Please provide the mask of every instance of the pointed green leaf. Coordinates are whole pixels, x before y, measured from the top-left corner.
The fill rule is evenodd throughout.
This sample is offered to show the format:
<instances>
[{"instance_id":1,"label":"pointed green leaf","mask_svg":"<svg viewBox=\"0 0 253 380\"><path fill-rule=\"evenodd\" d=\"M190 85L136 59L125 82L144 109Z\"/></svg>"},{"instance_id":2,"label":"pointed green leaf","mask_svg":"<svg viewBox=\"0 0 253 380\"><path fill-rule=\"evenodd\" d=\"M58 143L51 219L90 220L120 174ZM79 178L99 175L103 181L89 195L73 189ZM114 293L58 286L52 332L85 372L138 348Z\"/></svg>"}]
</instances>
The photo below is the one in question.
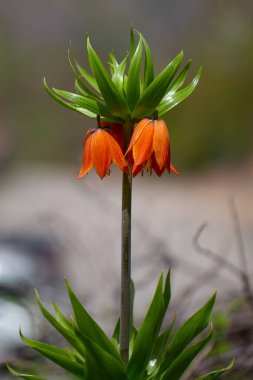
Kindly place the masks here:
<instances>
[{"instance_id":1,"label":"pointed green leaf","mask_svg":"<svg viewBox=\"0 0 253 380\"><path fill-rule=\"evenodd\" d=\"M155 341L154 347L153 349L152 358L157 360L160 365L160 363L166 351L166 348L168 344L169 338L171 337L175 323L175 319L174 317L172 321L169 325L161 335L159 335Z\"/></svg>"},{"instance_id":2,"label":"pointed green leaf","mask_svg":"<svg viewBox=\"0 0 253 380\"><path fill-rule=\"evenodd\" d=\"M144 80L143 89L145 90L154 79L154 74L153 61L151 51L148 44L146 40L140 32L136 31L140 36L142 39L144 45L145 53L144 75Z\"/></svg>"},{"instance_id":3,"label":"pointed green leaf","mask_svg":"<svg viewBox=\"0 0 253 380\"><path fill-rule=\"evenodd\" d=\"M35 293L37 301L41 311L44 316L49 322L73 347L74 348L84 357L85 355L85 351L82 343L79 339L75 334L73 330L73 329L68 328L65 327L54 318L48 311L44 306L41 300L37 291L35 289Z\"/></svg>"},{"instance_id":4,"label":"pointed green leaf","mask_svg":"<svg viewBox=\"0 0 253 380\"><path fill-rule=\"evenodd\" d=\"M109 116L109 113L105 105L99 102L84 96L73 93L63 90L61 90L53 88L53 91L58 95L64 98L69 101L74 105L82 107L82 108L101 116Z\"/></svg>"},{"instance_id":5,"label":"pointed green leaf","mask_svg":"<svg viewBox=\"0 0 253 380\"><path fill-rule=\"evenodd\" d=\"M117 359L121 361L121 359L118 352L115 348L113 344L96 322L92 318L87 312L82 305L72 290L67 280L65 280L68 292L71 302L75 316L77 325L79 329L83 336L85 336L90 339L97 343L100 347L113 356Z\"/></svg>"},{"instance_id":6,"label":"pointed green leaf","mask_svg":"<svg viewBox=\"0 0 253 380\"><path fill-rule=\"evenodd\" d=\"M12 368L9 364L6 364L7 369L11 372L14 376L22 378L26 380L46 380L43 378L35 375L25 374L18 372Z\"/></svg>"},{"instance_id":7,"label":"pointed green leaf","mask_svg":"<svg viewBox=\"0 0 253 380\"><path fill-rule=\"evenodd\" d=\"M170 269L169 269L166 277L164 290L163 294L164 302L165 309L167 310L171 297L171 293L170 280Z\"/></svg>"},{"instance_id":8,"label":"pointed green leaf","mask_svg":"<svg viewBox=\"0 0 253 380\"><path fill-rule=\"evenodd\" d=\"M119 65L119 63L117 61L113 51L111 53L110 51L109 58L109 63L108 61L109 65L111 74L112 76L117 69L118 69Z\"/></svg>"},{"instance_id":9,"label":"pointed green leaf","mask_svg":"<svg viewBox=\"0 0 253 380\"><path fill-rule=\"evenodd\" d=\"M188 74L190 67L191 63L191 59L190 59L182 70L176 78L171 84L168 89L168 92L173 93L175 93L184 83ZM166 94L165 97L166 99Z\"/></svg>"},{"instance_id":10,"label":"pointed green leaf","mask_svg":"<svg viewBox=\"0 0 253 380\"><path fill-rule=\"evenodd\" d=\"M172 93L168 92L157 108L159 115L160 116L161 116L177 105L189 96L193 92L197 85L200 78L201 72L201 68L200 68L197 74L191 83L186 87L176 92L172 92Z\"/></svg>"},{"instance_id":11,"label":"pointed green leaf","mask_svg":"<svg viewBox=\"0 0 253 380\"><path fill-rule=\"evenodd\" d=\"M217 378L222 374L225 372L226 372L232 368L234 363L234 358L229 365L225 368L219 370L213 371L200 377L194 380L213 380Z\"/></svg>"},{"instance_id":12,"label":"pointed green leaf","mask_svg":"<svg viewBox=\"0 0 253 380\"><path fill-rule=\"evenodd\" d=\"M216 296L216 292L205 305L198 310L193 316L189 318L177 332L169 345L166 353L164 362L166 363L167 368L180 354L191 341L198 335L208 326L215 300ZM162 363L160 369L163 373L165 370Z\"/></svg>"},{"instance_id":13,"label":"pointed green leaf","mask_svg":"<svg viewBox=\"0 0 253 380\"><path fill-rule=\"evenodd\" d=\"M63 350L59 348L52 345L28 339L20 332L20 336L22 340L25 344L41 353L44 356L55 363L63 368L67 371L82 379L83 379L84 366L72 360L67 353Z\"/></svg>"},{"instance_id":14,"label":"pointed green leaf","mask_svg":"<svg viewBox=\"0 0 253 380\"><path fill-rule=\"evenodd\" d=\"M94 77L92 76L75 60L75 63L79 72L84 79L99 93L99 88L96 81Z\"/></svg>"},{"instance_id":15,"label":"pointed green leaf","mask_svg":"<svg viewBox=\"0 0 253 380\"><path fill-rule=\"evenodd\" d=\"M57 304L54 302L53 301L53 306L55 314L56 320L64 327L69 330L70 329L71 331L72 327L72 324L70 322L61 311Z\"/></svg>"},{"instance_id":16,"label":"pointed green leaf","mask_svg":"<svg viewBox=\"0 0 253 380\"><path fill-rule=\"evenodd\" d=\"M81 77L76 71L73 64L72 63L70 55L70 51L68 51L68 58L71 69L75 77L75 78L79 85L82 89L86 96L90 97L92 99L99 99L98 95L96 94L92 91L89 88L81 79ZM79 66L79 70L80 68L85 74L85 70L83 69ZM91 75L90 77L92 78ZM95 80L94 81L96 84ZM96 86L97 88L97 85Z\"/></svg>"},{"instance_id":17,"label":"pointed green leaf","mask_svg":"<svg viewBox=\"0 0 253 380\"><path fill-rule=\"evenodd\" d=\"M132 116L137 118L141 118L155 111L161 100L165 95L169 85L171 82L178 68L182 61L183 57L183 52L180 52L170 63L151 83L143 93L134 111Z\"/></svg>"},{"instance_id":18,"label":"pointed green leaf","mask_svg":"<svg viewBox=\"0 0 253 380\"><path fill-rule=\"evenodd\" d=\"M65 101L59 96L52 91L48 86L44 77L44 86L46 91L49 95L51 97L60 104L67 108L68 108L74 111L82 114L91 118L97 118L97 114L82 108L75 105L73 105Z\"/></svg>"},{"instance_id":19,"label":"pointed green leaf","mask_svg":"<svg viewBox=\"0 0 253 380\"><path fill-rule=\"evenodd\" d=\"M179 380L183 374L189 366L193 360L199 353L209 342L212 337L213 333L211 328L211 330L207 337L192 346L181 353L171 364L165 373L162 377L163 380ZM167 363L165 363L163 367L165 367Z\"/></svg>"},{"instance_id":20,"label":"pointed green leaf","mask_svg":"<svg viewBox=\"0 0 253 380\"><path fill-rule=\"evenodd\" d=\"M92 47L90 43L89 38L87 38L87 49L89 61L95 78L101 93L107 106L109 110L114 116L119 117L125 117L128 113L128 109L126 104L114 83L112 81L109 75L98 56L95 51Z\"/></svg>"},{"instance_id":21,"label":"pointed green leaf","mask_svg":"<svg viewBox=\"0 0 253 380\"><path fill-rule=\"evenodd\" d=\"M114 73L112 77L112 80L115 85L120 93L121 93L122 97L124 97L124 84L125 72L128 56L128 54L127 54L122 61L114 71Z\"/></svg>"},{"instance_id":22,"label":"pointed green leaf","mask_svg":"<svg viewBox=\"0 0 253 380\"><path fill-rule=\"evenodd\" d=\"M127 372L130 378L141 378L151 357L155 340L159 332L164 315L164 311L163 288L163 274L161 274L153 299L146 316L142 324L135 340L133 351L128 367Z\"/></svg>"},{"instance_id":23,"label":"pointed green leaf","mask_svg":"<svg viewBox=\"0 0 253 380\"><path fill-rule=\"evenodd\" d=\"M143 43L141 36L138 45L132 58L131 57L130 65L128 73L127 92L126 93L127 100L130 110L133 110L140 97L140 71L142 55Z\"/></svg>"},{"instance_id":24,"label":"pointed green leaf","mask_svg":"<svg viewBox=\"0 0 253 380\"><path fill-rule=\"evenodd\" d=\"M99 380L103 379L104 380L129 380L126 374L126 370L122 360L118 360L113 356L103 349L97 344L85 336L83 337L86 349L86 370L85 375L86 373L88 379Z\"/></svg>"},{"instance_id":25,"label":"pointed green leaf","mask_svg":"<svg viewBox=\"0 0 253 380\"><path fill-rule=\"evenodd\" d=\"M114 339L119 343L120 327L120 319L118 319L114 329L113 336Z\"/></svg>"},{"instance_id":26,"label":"pointed green leaf","mask_svg":"<svg viewBox=\"0 0 253 380\"><path fill-rule=\"evenodd\" d=\"M136 50L136 45L137 47L134 33L134 29L132 28L131 28L130 35L130 47L131 57L133 57Z\"/></svg>"}]
</instances>

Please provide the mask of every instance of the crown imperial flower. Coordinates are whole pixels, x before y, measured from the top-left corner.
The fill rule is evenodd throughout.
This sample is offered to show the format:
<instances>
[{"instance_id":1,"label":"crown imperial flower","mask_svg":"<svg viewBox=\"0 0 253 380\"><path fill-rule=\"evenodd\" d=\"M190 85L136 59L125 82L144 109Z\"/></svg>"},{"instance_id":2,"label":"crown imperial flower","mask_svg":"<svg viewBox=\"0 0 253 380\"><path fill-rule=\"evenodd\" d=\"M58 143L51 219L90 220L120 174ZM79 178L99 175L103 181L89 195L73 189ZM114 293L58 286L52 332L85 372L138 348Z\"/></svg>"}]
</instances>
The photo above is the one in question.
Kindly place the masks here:
<instances>
[{"instance_id":1,"label":"crown imperial flower","mask_svg":"<svg viewBox=\"0 0 253 380\"><path fill-rule=\"evenodd\" d=\"M128 148L126 154L129 163L132 167L133 176L135 176L141 171L146 169L151 174L153 169L159 177L167 167L168 172L172 171L176 174L179 174L170 161L170 143L168 130L164 120L162 119L153 119L145 118L139 122L136 127L133 134Z\"/></svg>"},{"instance_id":2,"label":"crown imperial flower","mask_svg":"<svg viewBox=\"0 0 253 380\"><path fill-rule=\"evenodd\" d=\"M78 178L79 179L86 175L91 169L94 166L95 169L100 178L103 179L105 175L110 173L109 169L112 162L116 164L119 168L129 174L127 163L123 155L121 148L122 143L123 133L122 125L118 124L113 124L102 122L100 122L98 128L90 129L88 130L85 137L84 142L83 162Z\"/></svg>"}]
</instances>

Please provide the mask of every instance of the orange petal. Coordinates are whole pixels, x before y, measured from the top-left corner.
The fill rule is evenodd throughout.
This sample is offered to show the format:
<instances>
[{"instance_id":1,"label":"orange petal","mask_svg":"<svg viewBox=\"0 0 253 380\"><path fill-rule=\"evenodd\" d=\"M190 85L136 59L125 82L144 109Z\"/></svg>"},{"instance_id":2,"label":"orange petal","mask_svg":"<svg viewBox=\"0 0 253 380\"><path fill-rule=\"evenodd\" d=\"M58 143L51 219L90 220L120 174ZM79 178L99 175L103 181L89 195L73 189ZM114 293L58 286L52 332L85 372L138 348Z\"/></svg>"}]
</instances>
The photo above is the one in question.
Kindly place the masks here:
<instances>
[{"instance_id":1,"label":"orange petal","mask_svg":"<svg viewBox=\"0 0 253 380\"><path fill-rule=\"evenodd\" d=\"M133 167L132 172L134 178L143 168L143 165L138 165L134 164Z\"/></svg>"},{"instance_id":2,"label":"orange petal","mask_svg":"<svg viewBox=\"0 0 253 380\"><path fill-rule=\"evenodd\" d=\"M110 144L108 138L108 133L100 128L99 127L92 135L91 145L90 149L91 153L91 159L92 163L101 179L106 175L110 166L112 160Z\"/></svg>"},{"instance_id":3,"label":"orange petal","mask_svg":"<svg viewBox=\"0 0 253 380\"><path fill-rule=\"evenodd\" d=\"M149 121L144 127L138 138L135 142L132 149L134 162L137 165L141 164L149 159L152 153L153 148L152 146L154 131L153 123L150 119Z\"/></svg>"},{"instance_id":4,"label":"orange petal","mask_svg":"<svg viewBox=\"0 0 253 380\"><path fill-rule=\"evenodd\" d=\"M154 120L154 129L153 148L155 155L156 161L160 168L161 169L165 167L167 160L169 152L169 136L167 127L164 121L165 120L160 119L158 120Z\"/></svg>"},{"instance_id":5,"label":"orange petal","mask_svg":"<svg viewBox=\"0 0 253 380\"><path fill-rule=\"evenodd\" d=\"M161 169L156 160L155 154L153 152L152 159L152 167L156 173L159 177L163 174L164 171L166 166L164 165Z\"/></svg>"},{"instance_id":6,"label":"orange petal","mask_svg":"<svg viewBox=\"0 0 253 380\"><path fill-rule=\"evenodd\" d=\"M150 119L146 118L144 118L139 122L135 128L132 136L130 142L129 146L127 150L126 155L127 155L132 148L135 143L139 138L143 130L150 121Z\"/></svg>"},{"instance_id":7,"label":"orange petal","mask_svg":"<svg viewBox=\"0 0 253 380\"><path fill-rule=\"evenodd\" d=\"M109 134L108 133L108 138L111 148L111 152L112 160L120 169L125 171L128 175L129 172L127 163L124 157L121 149L120 146L114 138Z\"/></svg>"},{"instance_id":8,"label":"orange petal","mask_svg":"<svg viewBox=\"0 0 253 380\"><path fill-rule=\"evenodd\" d=\"M78 176L78 179L82 178L84 176L89 172L92 167L92 163L91 159L90 148L92 135L87 133L86 137L85 138L84 145L83 160L83 164L81 168L80 172Z\"/></svg>"},{"instance_id":9,"label":"orange petal","mask_svg":"<svg viewBox=\"0 0 253 380\"><path fill-rule=\"evenodd\" d=\"M170 173L171 170L175 175L179 175L180 174L171 162L170 165L170 171L167 167L167 169Z\"/></svg>"}]
</instances>

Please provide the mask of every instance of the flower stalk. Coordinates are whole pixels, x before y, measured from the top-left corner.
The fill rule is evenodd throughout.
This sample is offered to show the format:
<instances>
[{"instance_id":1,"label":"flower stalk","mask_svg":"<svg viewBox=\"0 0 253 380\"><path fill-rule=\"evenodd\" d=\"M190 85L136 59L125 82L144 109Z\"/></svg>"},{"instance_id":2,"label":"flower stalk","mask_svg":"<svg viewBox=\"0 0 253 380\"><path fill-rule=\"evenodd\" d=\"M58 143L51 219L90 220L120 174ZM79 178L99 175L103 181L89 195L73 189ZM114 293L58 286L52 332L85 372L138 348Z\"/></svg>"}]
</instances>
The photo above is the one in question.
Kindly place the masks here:
<instances>
[{"instance_id":1,"label":"flower stalk","mask_svg":"<svg viewBox=\"0 0 253 380\"><path fill-rule=\"evenodd\" d=\"M122 219L121 252L121 300L120 323L120 353L123 360L126 364L128 363L129 353L130 327L130 303L131 293L130 295L131 281L131 214L132 192L132 173L128 174L123 171L122 180ZM133 132L134 124L132 121L124 122L124 142L126 148L130 141Z\"/></svg>"}]
</instances>

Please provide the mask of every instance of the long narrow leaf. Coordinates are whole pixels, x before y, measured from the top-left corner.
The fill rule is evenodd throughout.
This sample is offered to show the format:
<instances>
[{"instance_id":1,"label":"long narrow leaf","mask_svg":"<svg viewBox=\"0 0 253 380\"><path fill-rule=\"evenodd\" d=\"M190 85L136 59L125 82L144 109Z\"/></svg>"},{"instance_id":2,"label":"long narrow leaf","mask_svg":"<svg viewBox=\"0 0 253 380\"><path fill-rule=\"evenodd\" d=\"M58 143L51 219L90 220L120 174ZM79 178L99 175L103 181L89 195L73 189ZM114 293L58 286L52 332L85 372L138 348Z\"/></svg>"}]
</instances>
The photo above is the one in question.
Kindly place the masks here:
<instances>
[{"instance_id":1,"label":"long narrow leaf","mask_svg":"<svg viewBox=\"0 0 253 380\"><path fill-rule=\"evenodd\" d=\"M168 349L165 356L165 361L167 368L174 360L197 335L198 335L208 326L215 300L216 296L216 292L205 305L198 310L191 318L186 321L176 334L169 345ZM163 365L161 365L161 371L164 371Z\"/></svg>"},{"instance_id":2,"label":"long narrow leaf","mask_svg":"<svg viewBox=\"0 0 253 380\"><path fill-rule=\"evenodd\" d=\"M81 79L81 75L79 75L76 71L74 66L72 63L70 55L70 51L68 51L68 58L70 66L75 78L79 85L85 93L85 94L93 99L98 99L98 95L96 94L92 91L89 88ZM85 74L85 70L80 67L82 66L79 66L79 70L83 70L83 71ZM95 80L94 81L97 89L97 86Z\"/></svg>"},{"instance_id":3,"label":"long narrow leaf","mask_svg":"<svg viewBox=\"0 0 253 380\"><path fill-rule=\"evenodd\" d=\"M157 108L159 115L160 116L161 116L177 105L189 96L193 92L197 85L201 75L201 68L200 68L197 74L191 83L186 87L176 92L168 93L166 96L161 102Z\"/></svg>"},{"instance_id":4,"label":"long narrow leaf","mask_svg":"<svg viewBox=\"0 0 253 380\"><path fill-rule=\"evenodd\" d=\"M25 374L19 372L15 370L8 364L6 364L7 369L11 372L14 376L22 378L26 380L44 380L46 379L35 375Z\"/></svg>"},{"instance_id":5,"label":"long narrow leaf","mask_svg":"<svg viewBox=\"0 0 253 380\"><path fill-rule=\"evenodd\" d=\"M100 347L113 356L118 360L121 361L121 359L118 352L115 348L113 344L103 331L99 326L87 312L82 305L72 290L67 280L65 280L68 292L71 302L75 316L77 325L82 335L87 337L97 343Z\"/></svg>"},{"instance_id":6,"label":"long narrow leaf","mask_svg":"<svg viewBox=\"0 0 253 380\"><path fill-rule=\"evenodd\" d=\"M179 74L171 84L168 89L168 92L170 92L170 94L174 92L174 93L180 88L181 88L185 81L189 71L191 64L191 59L190 59L182 70ZM165 97L166 99L166 94Z\"/></svg>"},{"instance_id":7,"label":"long narrow leaf","mask_svg":"<svg viewBox=\"0 0 253 380\"><path fill-rule=\"evenodd\" d=\"M73 93L63 90L61 90L53 88L53 91L58 95L64 98L69 101L73 104L82 107L82 108L101 116L107 116L110 114L109 113L106 107L101 103L87 97Z\"/></svg>"},{"instance_id":8,"label":"long narrow leaf","mask_svg":"<svg viewBox=\"0 0 253 380\"><path fill-rule=\"evenodd\" d=\"M154 79L154 74L153 61L151 51L148 44L146 40L140 32L138 32L142 38L144 46L145 52L145 56L144 73L144 77L143 90L145 90Z\"/></svg>"},{"instance_id":9,"label":"long narrow leaf","mask_svg":"<svg viewBox=\"0 0 253 380\"><path fill-rule=\"evenodd\" d=\"M79 378L83 379L84 366L70 359L69 355L63 350L56 347L55 346L44 343L31 340L25 337L20 330L20 336L22 340L25 344L41 353L41 354L49 359L69 372L73 374Z\"/></svg>"},{"instance_id":10,"label":"long narrow leaf","mask_svg":"<svg viewBox=\"0 0 253 380\"><path fill-rule=\"evenodd\" d=\"M99 92L99 88L96 81L94 77L93 77L75 60L75 63L79 72L84 79L98 92Z\"/></svg>"},{"instance_id":11,"label":"long narrow leaf","mask_svg":"<svg viewBox=\"0 0 253 380\"><path fill-rule=\"evenodd\" d=\"M130 110L133 110L140 97L140 71L142 55L143 43L142 38L141 36L138 45L132 58L131 57L130 65L128 73L127 92L126 91L127 100Z\"/></svg>"},{"instance_id":12,"label":"long narrow leaf","mask_svg":"<svg viewBox=\"0 0 253 380\"><path fill-rule=\"evenodd\" d=\"M181 376L186 370L194 359L199 353L209 342L212 337L213 333L211 328L211 330L207 337L192 346L184 351L174 360L165 373L162 378L164 380L179 380ZM166 362L165 365L166 367Z\"/></svg>"},{"instance_id":13,"label":"long narrow leaf","mask_svg":"<svg viewBox=\"0 0 253 380\"><path fill-rule=\"evenodd\" d=\"M87 49L89 61L95 78L102 95L109 110L114 116L120 117L128 114L128 110L127 106L125 102L122 98L121 95L112 81L109 75L98 56L95 51L92 47L90 43L89 38L87 38Z\"/></svg>"},{"instance_id":14,"label":"long narrow leaf","mask_svg":"<svg viewBox=\"0 0 253 380\"><path fill-rule=\"evenodd\" d=\"M86 336L83 337L85 343L86 351L86 364L87 366L85 374L86 374L88 379L97 380L129 380L126 374L126 370L123 362L118 360L113 356L104 350L97 344Z\"/></svg>"},{"instance_id":15,"label":"long narrow leaf","mask_svg":"<svg viewBox=\"0 0 253 380\"><path fill-rule=\"evenodd\" d=\"M78 352L84 357L85 355L85 351L82 343L71 329L65 327L54 318L51 314L44 306L41 300L37 291L35 289L35 293L37 301L41 311L44 316L55 329L59 331L59 332L77 351Z\"/></svg>"},{"instance_id":16,"label":"long narrow leaf","mask_svg":"<svg viewBox=\"0 0 253 380\"><path fill-rule=\"evenodd\" d=\"M48 86L45 79L44 80L44 86L46 91L49 95L51 97L57 102L65 107L70 109L74 111L82 114L91 118L97 118L97 114L82 108L75 105L73 105L65 101L59 96L52 91Z\"/></svg>"},{"instance_id":17,"label":"long narrow leaf","mask_svg":"<svg viewBox=\"0 0 253 380\"><path fill-rule=\"evenodd\" d=\"M131 379L141 378L151 357L155 340L159 332L164 314L163 286L163 274L161 274L153 299L146 316L141 326L137 336L135 342L132 355L129 363L127 373Z\"/></svg>"},{"instance_id":18,"label":"long narrow leaf","mask_svg":"<svg viewBox=\"0 0 253 380\"><path fill-rule=\"evenodd\" d=\"M194 380L213 380L217 378L225 372L226 372L232 368L234 363L234 358L229 365L225 368L218 370L210 372L209 373L197 378L197 379Z\"/></svg>"},{"instance_id":19,"label":"long narrow leaf","mask_svg":"<svg viewBox=\"0 0 253 380\"><path fill-rule=\"evenodd\" d=\"M135 53L137 44L136 43L134 32L134 30L135 29L131 28L130 33L130 47L131 57L133 57Z\"/></svg>"},{"instance_id":20,"label":"long narrow leaf","mask_svg":"<svg viewBox=\"0 0 253 380\"><path fill-rule=\"evenodd\" d=\"M125 72L128 56L128 54L127 54L122 61L114 71L112 78L113 83L114 83L120 93L121 93L122 97L124 97L124 86Z\"/></svg>"},{"instance_id":21,"label":"long narrow leaf","mask_svg":"<svg viewBox=\"0 0 253 380\"><path fill-rule=\"evenodd\" d=\"M170 63L151 83L143 93L133 113L132 117L141 118L148 114L147 112L155 111L160 102L166 93L167 89L173 78L178 68L182 61L183 57L183 52L180 52Z\"/></svg>"},{"instance_id":22,"label":"long narrow leaf","mask_svg":"<svg viewBox=\"0 0 253 380\"><path fill-rule=\"evenodd\" d=\"M110 51L109 58L109 66L112 77L113 75L118 68L119 67L119 63L117 61L113 51L111 53Z\"/></svg>"}]
</instances>

